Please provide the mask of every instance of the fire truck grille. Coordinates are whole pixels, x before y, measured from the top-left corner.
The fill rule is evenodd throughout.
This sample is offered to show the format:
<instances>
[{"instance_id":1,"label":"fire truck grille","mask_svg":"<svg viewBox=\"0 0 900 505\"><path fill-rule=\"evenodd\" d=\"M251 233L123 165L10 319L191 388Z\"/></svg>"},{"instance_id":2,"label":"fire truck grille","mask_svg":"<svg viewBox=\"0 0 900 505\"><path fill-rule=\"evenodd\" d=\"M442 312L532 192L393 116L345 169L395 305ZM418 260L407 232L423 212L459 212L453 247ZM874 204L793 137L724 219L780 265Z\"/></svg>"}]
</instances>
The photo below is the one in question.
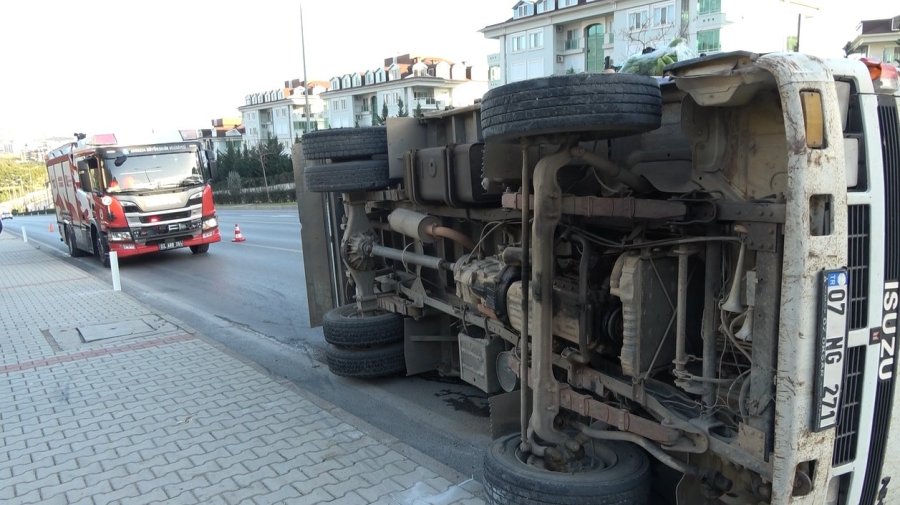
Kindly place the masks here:
<instances>
[{"instance_id":1,"label":"fire truck grille","mask_svg":"<svg viewBox=\"0 0 900 505\"><path fill-rule=\"evenodd\" d=\"M892 97L884 97L885 103L879 103L878 111L884 171L885 225L884 276L885 282L897 281L900 276L900 201L900 126L898 126L898 111L896 99ZM880 487L880 478L884 461L890 424L891 410L895 384L895 367L892 362L884 372L890 372L890 378L877 381L869 452L863 485L863 491L860 503L870 504L874 503Z\"/></svg>"},{"instance_id":2,"label":"fire truck grille","mask_svg":"<svg viewBox=\"0 0 900 505\"><path fill-rule=\"evenodd\" d=\"M140 216L140 221L142 224L153 223L152 219L170 221L174 220L187 219L191 218L191 210L187 208L187 210L175 212L167 212L158 216L153 216L145 214Z\"/></svg>"},{"instance_id":3,"label":"fire truck grille","mask_svg":"<svg viewBox=\"0 0 900 505\"><path fill-rule=\"evenodd\" d=\"M857 447L859 426L860 406L862 391L862 378L865 362L865 346L857 346L848 349L843 383L833 457L833 466L844 464L855 459Z\"/></svg>"}]
</instances>

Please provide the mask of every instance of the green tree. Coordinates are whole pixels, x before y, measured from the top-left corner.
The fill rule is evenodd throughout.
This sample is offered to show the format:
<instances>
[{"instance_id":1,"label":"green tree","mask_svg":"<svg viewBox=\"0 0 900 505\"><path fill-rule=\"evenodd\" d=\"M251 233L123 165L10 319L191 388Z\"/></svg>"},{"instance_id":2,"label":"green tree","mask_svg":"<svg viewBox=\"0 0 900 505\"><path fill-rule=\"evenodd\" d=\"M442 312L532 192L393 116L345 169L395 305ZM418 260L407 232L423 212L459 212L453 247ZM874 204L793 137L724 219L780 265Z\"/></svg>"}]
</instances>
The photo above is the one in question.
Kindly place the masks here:
<instances>
[{"instance_id":1,"label":"green tree","mask_svg":"<svg viewBox=\"0 0 900 505\"><path fill-rule=\"evenodd\" d=\"M23 161L14 157L0 157L0 202L7 201L22 195L44 189L48 179L46 164L30 161Z\"/></svg>"},{"instance_id":2,"label":"green tree","mask_svg":"<svg viewBox=\"0 0 900 505\"><path fill-rule=\"evenodd\" d=\"M414 111L414 117L418 118L423 117L423 113L421 105L421 102L417 102L416 107Z\"/></svg>"},{"instance_id":3,"label":"green tree","mask_svg":"<svg viewBox=\"0 0 900 505\"><path fill-rule=\"evenodd\" d=\"M854 52L855 52L856 48L853 46L852 41L847 41L843 47L844 55L845 58L850 57L848 56Z\"/></svg>"},{"instance_id":4,"label":"green tree","mask_svg":"<svg viewBox=\"0 0 900 505\"><path fill-rule=\"evenodd\" d=\"M234 202L243 203L242 192L242 182L240 174L235 171L229 171L227 177L227 188L232 197Z\"/></svg>"},{"instance_id":5,"label":"green tree","mask_svg":"<svg viewBox=\"0 0 900 505\"><path fill-rule=\"evenodd\" d=\"M372 126L384 125L387 117L388 117L388 111L386 102L383 102L381 111L381 115L376 114L374 106L372 109Z\"/></svg>"},{"instance_id":6,"label":"green tree","mask_svg":"<svg viewBox=\"0 0 900 505\"><path fill-rule=\"evenodd\" d=\"M403 102L402 98L398 98L398 110L397 117L407 117L410 115L409 114L404 102Z\"/></svg>"}]
</instances>

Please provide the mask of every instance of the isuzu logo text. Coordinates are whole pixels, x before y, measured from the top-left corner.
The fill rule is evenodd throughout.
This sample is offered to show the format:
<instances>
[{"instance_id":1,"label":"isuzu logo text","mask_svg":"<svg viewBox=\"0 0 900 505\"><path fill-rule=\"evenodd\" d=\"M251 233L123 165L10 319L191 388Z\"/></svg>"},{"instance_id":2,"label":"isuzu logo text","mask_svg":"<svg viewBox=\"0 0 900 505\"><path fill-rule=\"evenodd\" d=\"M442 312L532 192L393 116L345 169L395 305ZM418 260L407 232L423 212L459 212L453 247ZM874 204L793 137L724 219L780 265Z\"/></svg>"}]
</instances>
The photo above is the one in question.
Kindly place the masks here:
<instances>
[{"instance_id":1,"label":"isuzu logo text","mask_svg":"<svg viewBox=\"0 0 900 505\"><path fill-rule=\"evenodd\" d=\"M886 381L892 379L894 368L895 349L897 326L897 319L898 315L897 310L900 299L900 294L898 291L900 285L897 281L885 282L883 301L883 313L881 333L880 338L879 361L879 380Z\"/></svg>"}]
</instances>

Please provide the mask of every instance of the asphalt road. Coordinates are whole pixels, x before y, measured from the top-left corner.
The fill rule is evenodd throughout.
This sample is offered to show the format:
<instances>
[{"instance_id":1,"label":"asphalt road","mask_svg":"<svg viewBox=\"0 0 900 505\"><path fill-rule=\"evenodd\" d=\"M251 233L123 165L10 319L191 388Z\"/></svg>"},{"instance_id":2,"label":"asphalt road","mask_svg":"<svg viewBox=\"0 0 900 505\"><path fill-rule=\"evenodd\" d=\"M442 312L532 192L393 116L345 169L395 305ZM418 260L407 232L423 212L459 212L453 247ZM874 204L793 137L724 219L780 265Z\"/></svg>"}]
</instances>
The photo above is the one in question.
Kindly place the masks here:
<instances>
[{"instance_id":1,"label":"asphalt road","mask_svg":"<svg viewBox=\"0 0 900 505\"><path fill-rule=\"evenodd\" d=\"M219 219L224 241L212 245L208 254L194 255L187 248L120 261L122 290L158 311L168 313L264 367L348 411L465 474L480 478L482 452L489 442L486 394L461 382L432 375L361 381L333 376L327 371L321 328L309 328L299 222L296 209L261 209L219 208ZM110 272L92 258L70 258L56 230L54 215L44 216L21 216L3 222L4 232L21 236L23 226L30 241L99 278L110 280ZM236 223L247 241L232 243Z\"/></svg>"}]
</instances>

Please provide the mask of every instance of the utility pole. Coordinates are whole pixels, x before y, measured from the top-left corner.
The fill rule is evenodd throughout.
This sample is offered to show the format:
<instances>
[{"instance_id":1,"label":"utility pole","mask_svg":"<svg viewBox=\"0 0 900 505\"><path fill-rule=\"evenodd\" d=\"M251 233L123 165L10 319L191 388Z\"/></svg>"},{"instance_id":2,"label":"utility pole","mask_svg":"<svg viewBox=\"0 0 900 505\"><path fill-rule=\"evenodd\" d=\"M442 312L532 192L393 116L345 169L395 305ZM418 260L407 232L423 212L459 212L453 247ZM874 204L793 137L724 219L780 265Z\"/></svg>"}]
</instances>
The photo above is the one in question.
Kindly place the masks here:
<instances>
[{"instance_id":1,"label":"utility pole","mask_svg":"<svg viewBox=\"0 0 900 505\"><path fill-rule=\"evenodd\" d=\"M305 41L303 23L303 19L302 2L299 3L300 9L300 29L301 35L302 57L303 78L304 88L305 110L304 114L305 118L305 129L304 134L310 131L310 120L309 95L308 97L309 89L309 85L307 79L305 53Z\"/></svg>"}]
</instances>

